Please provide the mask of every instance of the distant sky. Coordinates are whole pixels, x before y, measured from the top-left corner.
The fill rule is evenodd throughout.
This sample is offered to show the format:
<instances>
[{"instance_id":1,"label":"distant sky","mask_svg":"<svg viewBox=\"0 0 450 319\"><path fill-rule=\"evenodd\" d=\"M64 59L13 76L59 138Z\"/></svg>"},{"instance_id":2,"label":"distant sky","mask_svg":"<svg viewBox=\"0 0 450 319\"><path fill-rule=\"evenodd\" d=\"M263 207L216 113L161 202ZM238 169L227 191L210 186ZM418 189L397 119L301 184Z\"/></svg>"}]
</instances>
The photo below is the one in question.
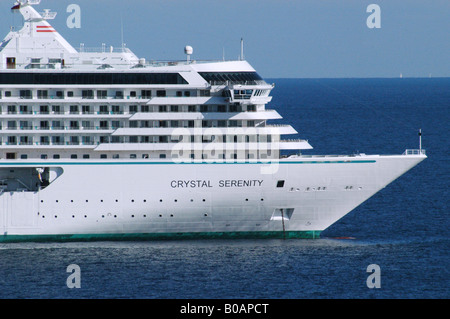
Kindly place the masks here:
<instances>
[{"instance_id":1,"label":"distant sky","mask_svg":"<svg viewBox=\"0 0 450 319\"><path fill-rule=\"evenodd\" d=\"M232 59L237 59L240 52L240 38L244 38L244 56L261 76L268 78L283 78L397 77L401 74L405 77L450 77L450 0L243 0L43 0L36 8L39 12L47 8L58 12L57 18L50 23L77 49L82 42L87 47L101 47L102 43L120 47L122 20L124 41L135 54L148 60L179 60L185 58L183 49L187 44L194 48L192 59ZM5 37L11 25L20 25L20 16L12 14L10 10L15 1L1 0L0 5L0 38ZM366 12L368 4L378 4L381 10L381 28L369 29L365 23L370 14ZM69 4L78 4L81 9L81 28L67 28L66 21L69 15L66 11Z\"/></svg>"}]
</instances>

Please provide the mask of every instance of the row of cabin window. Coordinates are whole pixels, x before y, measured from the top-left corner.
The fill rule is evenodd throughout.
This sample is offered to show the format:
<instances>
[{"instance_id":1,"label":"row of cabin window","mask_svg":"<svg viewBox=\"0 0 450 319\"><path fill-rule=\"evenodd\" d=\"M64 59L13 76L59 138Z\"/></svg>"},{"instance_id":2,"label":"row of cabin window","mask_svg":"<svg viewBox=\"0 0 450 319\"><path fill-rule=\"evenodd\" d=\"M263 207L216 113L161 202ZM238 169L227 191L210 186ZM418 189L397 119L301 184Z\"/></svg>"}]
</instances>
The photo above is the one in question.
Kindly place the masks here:
<instances>
[{"instance_id":1,"label":"row of cabin window","mask_svg":"<svg viewBox=\"0 0 450 319\"><path fill-rule=\"evenodd\" d=\"M215 121L211 120L207 120L201 121L201 125L196 126L194 120L173 121L157 120L152 121L148 120L140 121L130 121L127 123L123 121L110 121L102 120L98 121L82 120L84 121L70 120L65 121L61 120L46 121L48 120L36 121L22 120L18 121L14 120L9 120L2 123L0 120L0 130L4 129L11 130L94 130L102 130L124 128L174 128L185 127L183 128L205 127L209 128L214 127L222 128L245 127L255 127L255 121L253 120L244 121L232 120L219 120Z\"/></svg>"},{"instance_id":2,"label":"row of cabin window","mask_svg":"<svg viewBox=\"0 0 450 319\"><path fill-rule=\"evenodd\" d=\"M67 111L71 114L91 114L96 112L99 114L123 114L125 111L125 107L120 105L101 105L97 106L85 105L69 105L68 109L59 105L41 105L37 107L34 107L30 105L8 105L2 108L6 114L31 114L35 113L44 114L50 114L50 109L53 114L63 114ZM145 113L150 112L201 112L244 112L242 111L252 112L256 112L256 105L247 105L246 107L241 105L232 104L230 105L166 105L158 105L154 106L148 105L128 105L128 111L131 115L140 111Z\"/></svg>"},{"instance_id":3,"label":"row of cabin window","mask_svg":"<svg viewBox=\"0 0 450 319\"><path fill-rule=\"evenodd\" d=\"M82 154L79 158L79 154L72 154L66 158L75 159L81 158L84 159L91 159L90 154ZM195 159L208 159L208 154L202 154L199 156L194 153L190 153L188 158ZM238 153L229 153L228 158L233 159L238 159ZM216 158L223 159L227 158L227 154L221 153L214 157ZM256 158L255 155L257 154L250 153L245 154L247 159L251 159ZM266 157L272 155L270 150L267 150L261 157ZM48 154L41 154L39 159L48 159L50 158ZM157 156L161 159L168 158L168 154L160 154ZM129 159L136 159L138 158L137 154L129 154ZM60 154L53 154L52 157L54 159L60 159L62 158ZM117 159L121 158L119 154L112 154L110 158ZM28 159L28 154L20 154L20 159ZM100 159L107 159L109 158L107 154L100 154ZM148 159L150 158L149 154L142 154L141 157L143 159ZM176 154L172 156L177 157Z\"/></svg>"},{"instance_id":4,"label":"row of cabin window","mask_svg":"<svg viewBox=\"0 0 450 319\"><path fill-rule=\"evenodd\" d=\"M149 99L153 96L160 97L172 96L173 93L172 92L168 94L167 90L154 90L154 94L152 90L130 91L126 93L130 95L125 95L125 91L119 90L81 90L81 94L77 91L63 91L61 90L53 91L45 90L36 90L36 95L37 99L58 99L71 98L94 99L94 98L101 99L106 99L110 98L115 99L136 98ZM3 96L6 98L18 97L22 99L33 99L33 90L4 91L4 95L0 89L0 100ZM174 97L210 96L210 90L199 90L199 92L195 91L186 90L184 91L175 91Z\"/></svg>"},{"instance_id":5,"label":"row of cabin window","mask_svg":"<svg viewBox=\"0 0 450 319\"><path fill-rule=\"evenodd\" d=\"M183 142L188 143L201 142L205 143L214 142L242 143L259 142L272 142L272 135L255 135L251 136L247 135L221 135L203 136L197 135L197 137L193 135L187 136L158 135L154 136L100 136L96 138L93 136L68 136L68 140L63 136L39 136L37 140L30 136L6 136L6 138L0 138L0 145L4 143L7 145L32 145L35 143L38 145L90 145L109 143L174 143Z\"/></svg>"}]
</instances>

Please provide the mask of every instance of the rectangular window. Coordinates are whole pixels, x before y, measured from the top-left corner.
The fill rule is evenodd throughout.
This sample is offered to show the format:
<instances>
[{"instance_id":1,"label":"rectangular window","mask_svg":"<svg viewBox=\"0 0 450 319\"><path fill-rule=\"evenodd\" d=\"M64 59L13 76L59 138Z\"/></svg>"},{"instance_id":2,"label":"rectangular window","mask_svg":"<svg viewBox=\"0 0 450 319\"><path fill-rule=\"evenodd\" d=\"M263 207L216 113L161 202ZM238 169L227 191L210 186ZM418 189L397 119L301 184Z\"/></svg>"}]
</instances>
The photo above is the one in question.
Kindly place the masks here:
<instances>
[{"instance_id":1,"label":"rectangular window","mask_svg":"<svg viewBox=\"0 0 450 319\"><path fill-rule=\"evenodd\" d=\"M63 129L61 125L61 121L52 121L52 126L51 124L52 130L59 130Z\"/></svg>"},{"instance_id":2,"label":"rectangular window","mask_svg":"<svg viewBox=\"0 0 450 319\"><path fill-rule=\"evenodd\" d=\"M157 97L166 97L166 90L157 90Z\"/></svg>"},{"instance_id":3,"label":"rectangular window","mask_svg":"<svg viewBox=\"0 0 450 319\"><path fill-rule=\"evenodd\" d=\"M29 137L27 136L20 136L19 144L22 145L30 145L29 141Z\"/></svg>"},{"instance_id":4,"label":"rectangular window","mask_svg":"<svg viewBox=\"0 0 450 319\"><path fill-rule=\"evenodd\" d=\"M101 129L108 129L108 121L101 121L99 122L100 128Z\"/></svg>"},{"instance_id":5,"label":"rectangular window","mask_svg":"<svg viewBox=\"0 0 450 319\"><path fill-rule=\"evenodd\" d=\"M107 90L97 90L97 99L106 99L107 97Z\"/></svg>"},{"instance_id":6,"label":"rectangular window","mask_svg":"<svg viewBox=\"0 0 450 319\"><path fill-rule=\"evenodd\" d=\"M70 114L77 114L79 113L78 109L78 105L70 105Z\"/></svg>"},{"instance_id":7,"label":"rectangular window","mask_svg":"<svg viewBox=\"0 0 450 319\"><path fill-rule=\"evenodd\" d=\"M31 114L31 109L29 112L29 109L27 105L21 105L20 104L19 109L20 114Z\"/></svg>"},{"instance_id":8,"label":"rectangular window","mask_svg":"<svg viewBox=\"0 0 450 319\"><path fill-rule=\"evenodd\" d=\"M118 105L112 105L112 114L122 114L121 109L120 111L120 106Z\"/></svg>"},{"instance_id":9,"label":"rectangular window","mask_svg":"<svg viewBox=\"0 0 450 319\"><path fill-rule=\"evenodd\" d=\"M7 60L7 69L15 69L16 67L16 58L14 57L7 57L6 62Z\"/></svg>"},{"instance_id":10,"label":"rectangular window","mask_svg":"<svg viewBox=\"0 0 450 319\"><path fill-rule=\"evenodd\" d=\"M47 105L41 105L40 108L40 114L49 114L49 106Z\"/></svg>"},{"instance_id":11,"label":"rectangular window","mask_svg":"<svg viewBox=\"0 0 450 319\"><path fill-rule=\"evenodd\" d=\"M151 98L152 94L152 91L150 90L142 90L141 92L141 96L143 99L147 99Z\"/></svg>"},{"instance_id":12,"label":"rectangular window","mask_svg":"<svg viewBox=\"0 0 450 319\"><path fill-rule=\"evenodd\" d=\"M138 106L136 105L130 105L129 108L129 113L132 114L137 113L138 109Z\"/></svg>"},{"instance_id":13,"label":"rectangular window","mask_svg":"<svg viewBox=\"0 0 450 319\"><path fill-rule=\"evenodd\" d=\"M79 126L78 121L70 121L70 129L74 130L75 129L79 129Z\"/></svg>"},{"instance_id":14,"label":"rectangular window","mask_svg":"<svg viewBox=\"0 0 450 319\"><path fill-rule=\"evenodd\" d=\"M99 114L106 114L110 113L108 111L108 105L100 105L99 108Z\"/></svg>"},{"instance_id":15,"label":"rectangular window","mask_svg":"<svg viewBox=\"0 0 450 319\"><path fill-rule=\"evenodd\" d=\"M138 136L130 136L129 138L129 142L132 143L138 143Z\"/></svg>"},{"instance_id":16,"label":"rectangular window","mask_svg":"<svg viewBox=\"0 0 450 319\"><path fill-rule=\"evenodd\" d=\"M9 131L10 130L16 130L17 128L17 126L16 121L8 121L7 123Z\"/></svg>"},{"instance_id":17,"label":"rectangular window","mask_svg":"<svg viewBox=\"0 0 450 319\"><path fill-rule=\"evenodd\" d=\"M32 91L30 90L20 90L20 98L23 99L32 99Z\"/></svg>"},{"instance_id":18,"label":"rectangular window","mask_svg":"<svg viewBox=\"0 0 450 319\"><path fill-rule=\"evenodd\" d=\"M52 112L55 114L61 114L62 112L61 113L61 109L60 105L52 105Z\"/></svg>"},{"instance_id":19,"label":"rectangular window","mask_svg":"<svg viewBox=\"0 0 450 319\"><path fill-rule=\"evenodd\" d=\"M64 137L60 136L52 136L52 144L55 145L64 145Z\"/></svg>"},{"instance_id":20,"label":"rectangular window","mask_svg":"<svg viewBox=\"0 0 450 319\"><path fill-rule=\"evenodd\" d=\"M77 136L71 136L70 139L70 144L73 145L79 145L79 137Z\"/></svg>"},{"instance_id":21,"label":"rectangular window","mask_svg":"<svg viewBox=\"0 0 450 319\"><path fill-rule=\"evenodd\" d=\"M48 97L48 91L46 90L37 90L37 93L38 99L47 99Z\"/></svg>"},{"instance_id":22,"label":"rectangular window","mask_svg":"<svg viewBox=\"0 0 450 319\"><path fill-rule=\"evenodd\" d=\"M111 122L112 128L113 130L117 129L121 127L121 122L119 121L113 121Z\"/></svg>"},{"instance_id":23,"label":"rectangular window","mask_svg":"<svg viewBox=\"0 0 450 319\"><path fill-rule=\"evenodd\" d=\"M16 136L8 136L7 141L8 139L8 145L16 145L17 143L17 141Z\"/></svg>"},{"instance_id":24,"label":"rectangular window","mask_svg":"<svg viewBox=\"0 0 450 319\"><path fill-rule=\"evenodd\" d=\"M82 99L93 99L94 97L93 90L82 90Z\"/></svg>"},{"instance_id":25,"label":"rectangular window","mask_svg":"<svg viewBox=\"0 0 450 319\"><path fill-rule=\"evenodd\" d=\"M40 144L43 145L49 145L50 141L49 143L49 137L47 136L41 136L40 139Z\"/></svg>"},{"instance_id":26,"label":"rectangular window","mask_svg":"<svg viewBox=\"0 0 450 319\"><path fill-rule=\"evenodd\" d=\"M90 106L88 105L82 105L82 114L90 114Z\"/></svg>"},{"instance_id":27,"label":"rectangular window","mask_svg":"<svg viewBox=\"0 0 450 319\"><path fill-rule=\"evenodd\" d=\"M91 121L82 121L82 125L83 129L91 129L93 128L91 124Z\"/></svg>"}]
</instances>

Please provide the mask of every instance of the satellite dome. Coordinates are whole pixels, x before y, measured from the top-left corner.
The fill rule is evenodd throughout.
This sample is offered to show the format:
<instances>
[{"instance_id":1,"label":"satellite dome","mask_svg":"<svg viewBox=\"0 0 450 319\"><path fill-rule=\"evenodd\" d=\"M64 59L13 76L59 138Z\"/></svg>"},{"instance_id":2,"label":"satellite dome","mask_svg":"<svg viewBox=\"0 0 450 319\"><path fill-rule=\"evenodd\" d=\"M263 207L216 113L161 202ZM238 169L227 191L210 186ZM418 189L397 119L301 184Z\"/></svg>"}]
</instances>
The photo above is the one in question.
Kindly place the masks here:
<instances>
[{"instance_id":1,"label":"satellite dome","mask_svg":"<svg viewBox=\"0 0 450 319\"><path fill-rule=\"evenodd\" d=\"M190 46L186 46L184 50L186 52L184 53L189 55L193 54L193 48Z\"/></svg>"}]
</instances>

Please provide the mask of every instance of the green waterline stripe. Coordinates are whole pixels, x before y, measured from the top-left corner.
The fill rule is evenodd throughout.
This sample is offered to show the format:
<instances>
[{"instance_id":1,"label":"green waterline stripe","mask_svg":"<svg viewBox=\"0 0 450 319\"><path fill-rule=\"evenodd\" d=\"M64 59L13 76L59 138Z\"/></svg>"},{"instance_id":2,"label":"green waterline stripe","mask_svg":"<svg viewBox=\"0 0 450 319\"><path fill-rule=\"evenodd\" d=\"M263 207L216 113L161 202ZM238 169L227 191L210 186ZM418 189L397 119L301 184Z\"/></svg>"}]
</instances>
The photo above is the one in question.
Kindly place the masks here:
<instances>
[{"instance_id":1,"label":"green waterline stripe","mask_svg":"<svg viewBox=\"0 0 450 319\"><path fill-rule=\"evenodd\" d=\"M126 233L122 234L118 233L110 234L60 234L50 235L0 235L0 243L29 242L79 242L102 241L134 241L157 240L175 240L198 239L287 239L319 239L321 231L260 231L245 231L241 232L237 232L197 232L175 233Z\"/></svg>"},{"instance_id":2,"label":"green waterline stripe","mask_svg":"<svg viewBox=\"0 0 450 319\"><path fill-rule=\"evenodd\" d=\"M220 165L226 164L245 165L261 165L284 164L339 164L362 163L375 163L377 160L350 160L348 161L305 161L275 162L245 162L241 163L237 162L225 162L221 163L211 162L191 162L187 163L181 162L180 163L174 162L37 162L23 163L19 162L3 163L0 162L0 166L18 166L37 165L41 166L58 165L197 165L201 164Z\"/></svg>"}]
</instances>

